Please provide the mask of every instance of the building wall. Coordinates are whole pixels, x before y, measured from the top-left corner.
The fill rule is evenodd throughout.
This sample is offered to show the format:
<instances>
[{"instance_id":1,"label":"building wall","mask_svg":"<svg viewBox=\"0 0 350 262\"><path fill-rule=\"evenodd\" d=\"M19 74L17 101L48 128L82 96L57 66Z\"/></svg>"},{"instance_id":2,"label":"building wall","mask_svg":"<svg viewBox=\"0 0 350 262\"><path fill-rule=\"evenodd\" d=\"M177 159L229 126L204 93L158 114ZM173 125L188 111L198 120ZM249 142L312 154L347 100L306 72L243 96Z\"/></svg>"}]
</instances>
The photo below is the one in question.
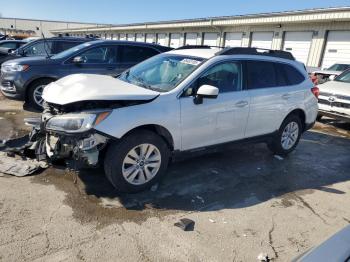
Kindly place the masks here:
<instances>
[{"instance_id":1,"label":"building wall","mask_svg":"<svg viewBox=\"0 0 350 262\"><path fill-rule=\"evenodd\" d=\"M55 36L51 32L52 30L65 29L69 29L85 27L90 26L88 27L95 26L93 27L102 26L102 24L81 23L71 22L54 21L36 20L27 19L9 18L0 18L0 33L5 34L29 34L33 36L40 36L43 32L46 37Z\"/></svg>"}]
</instances>

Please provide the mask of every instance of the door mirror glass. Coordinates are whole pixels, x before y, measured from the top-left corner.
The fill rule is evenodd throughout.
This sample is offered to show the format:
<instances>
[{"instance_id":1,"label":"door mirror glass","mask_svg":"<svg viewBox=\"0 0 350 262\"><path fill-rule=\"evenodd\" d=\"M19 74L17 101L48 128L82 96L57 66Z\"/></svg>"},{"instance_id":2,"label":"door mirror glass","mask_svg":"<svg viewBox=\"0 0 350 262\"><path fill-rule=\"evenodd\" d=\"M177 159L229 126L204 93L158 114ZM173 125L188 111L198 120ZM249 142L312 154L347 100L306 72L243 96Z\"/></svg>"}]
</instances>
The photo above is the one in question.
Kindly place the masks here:
<instances>
[{"instance_id":1,"label":"door mirror glass","mask_svg":"<svg viewBox=\"0 0 350 262\"><path fill-rule=\"evenodd\" d=\"M194 99L194 103L196 104L200 104L203 102L203 98L216 99L219 93L219 89L216 87L209 85L202 85L198 90Z\"/></svg>"},{"instance_id":2,"label":"door mirror glass","mask_svg":"<svg viewBox=\"0 0 350 262\"><path fill-rule=\"evenodd\" d=\"M86 61L82 58L84 57L78 56L73 58L73 63L77 64L81 64L85 62Z\"/></svg>"}]
</instances>

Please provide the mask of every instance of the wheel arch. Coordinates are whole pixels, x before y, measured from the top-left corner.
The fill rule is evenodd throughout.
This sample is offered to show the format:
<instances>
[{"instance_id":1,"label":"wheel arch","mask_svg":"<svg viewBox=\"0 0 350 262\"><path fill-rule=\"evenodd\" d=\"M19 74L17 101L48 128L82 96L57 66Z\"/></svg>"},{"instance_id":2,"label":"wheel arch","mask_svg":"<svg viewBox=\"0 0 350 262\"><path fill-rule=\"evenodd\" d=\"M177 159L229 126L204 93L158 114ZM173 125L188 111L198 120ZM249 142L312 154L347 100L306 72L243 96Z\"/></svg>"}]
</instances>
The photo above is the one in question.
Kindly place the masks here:
<instances>
[{"instance_id":1,"label":"wheel arch","mask_svg":"<svg viewBox=\"0 0 350 262\"><path fill-rule=\"evenodd\" d=\"M132 129L126 133L120 138L122 138L135 132L141 130L147 130L151 131L155 133L164 139L167 144L168 145L170 150L173 151L174 149L174 140L169 130L164 127L160 125L154 124L146 124L148 125L143 125L136 127Z\"/></svg>"},{"instance_id":2,"label":"wheel arch","mask_svg":"<svg viewBox=\"0 0 350 262\"><path fill-rule=\"evenodd\" d=\"M57 78L49 76L39 76L41 77L37 77L33 79L29 80L25 87L25 101L28 101L28 92L29 88L30 88L37 82L43 80L50 80L54 81L58 80Z\"/></svg>"},{"instance_id":3,"label":"wheel arch","mask_svg":"<svg viewBox=\"0 0 350 262\"><path fill-rule=\"evenodd\" d=\"M297 108L298 109L294 109L290 112L288 114L284 119L285 119L292 115L295 115L299 117L303 126L302 127L303 132L305 131L306 127L306 115L303 109Z\"/></svg>"}]
</instances>

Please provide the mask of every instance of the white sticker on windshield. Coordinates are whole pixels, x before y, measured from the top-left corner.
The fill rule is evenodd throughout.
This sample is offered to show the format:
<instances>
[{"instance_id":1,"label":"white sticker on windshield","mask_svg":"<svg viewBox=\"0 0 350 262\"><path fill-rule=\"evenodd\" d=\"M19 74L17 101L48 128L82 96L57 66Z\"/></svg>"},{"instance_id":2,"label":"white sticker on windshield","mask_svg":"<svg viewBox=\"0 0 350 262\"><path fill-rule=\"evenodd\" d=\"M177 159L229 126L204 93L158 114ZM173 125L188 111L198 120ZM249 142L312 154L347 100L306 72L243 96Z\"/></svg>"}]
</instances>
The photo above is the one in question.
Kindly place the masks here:
<instances>
[{"instance_id":1,"label":"white sticker on windshield","mask_svg":"<svg viewBox=\"0 0 350 262\"><path fill-rule=\"evenodd\" d=\"M179 62L187 64L196 65L200 64L200 61L199 61L192 59L186 58L182 60Z\"/></svg>"}]
</instances>

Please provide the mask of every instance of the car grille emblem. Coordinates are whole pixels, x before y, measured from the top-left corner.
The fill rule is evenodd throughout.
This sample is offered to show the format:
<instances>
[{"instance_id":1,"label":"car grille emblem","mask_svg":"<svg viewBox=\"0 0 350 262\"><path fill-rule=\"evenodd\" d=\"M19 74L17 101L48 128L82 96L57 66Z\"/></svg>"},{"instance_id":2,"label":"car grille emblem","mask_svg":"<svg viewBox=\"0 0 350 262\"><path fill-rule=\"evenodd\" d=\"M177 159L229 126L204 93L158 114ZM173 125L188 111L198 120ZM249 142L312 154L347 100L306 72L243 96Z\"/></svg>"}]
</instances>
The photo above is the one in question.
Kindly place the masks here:
<instances>
[{"instance_id":1,"label":"car grille emblem","mask_svg":"<svg viewBox=\"0 0 350 262\"><path fill-rule=\"evenodd\" d=\"M333 96L330 96L328 99L329 102L333 102L337 99Z\"/></svg>"}]
</instances>

